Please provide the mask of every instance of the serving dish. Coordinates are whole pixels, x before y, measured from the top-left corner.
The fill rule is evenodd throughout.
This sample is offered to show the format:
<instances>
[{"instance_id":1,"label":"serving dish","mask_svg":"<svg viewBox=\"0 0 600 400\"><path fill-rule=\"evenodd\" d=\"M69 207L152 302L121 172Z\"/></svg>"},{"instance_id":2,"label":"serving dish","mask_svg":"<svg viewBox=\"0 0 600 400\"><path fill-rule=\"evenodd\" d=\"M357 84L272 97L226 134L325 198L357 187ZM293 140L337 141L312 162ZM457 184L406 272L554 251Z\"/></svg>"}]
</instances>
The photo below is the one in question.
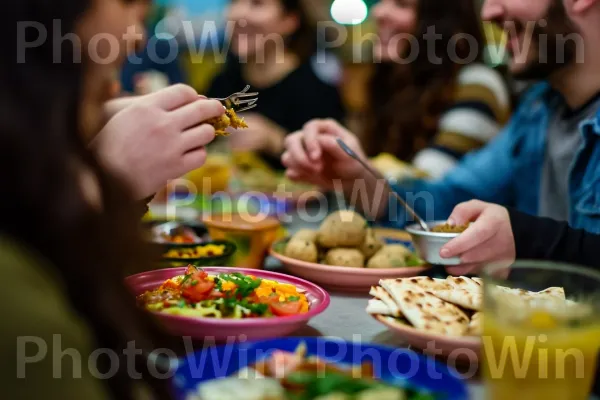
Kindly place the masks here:
<instances>
[{"instance_id":1,"label":"serving dish","mask_svg":"<svg viewBox=\"0 0 600 400\"><path fill-rule=\"evenodd\" d=\"M482 348L483 321L484 317L483 282L480 278L458 277L449 276L445 279L422 277L399 279L381 280L379 285L372 287L370 293L373 297L367 305L367 312L415 348L456 361L467 363L478 362ZM548 288L539 292L535 292L498 286L494 288L499 294L498 299L507 300L511 304L527 304L544 305L550 308L558 308L575 304L566 300L564 289L559 287ZM546 319L542 317L539 321L533 320L529 323L545 323Z\"/></svg>"},{"instance_id":2,"label":"serving dish","mask_svg":"<svg viewBox=\"0 0 600 400\"><path fill-rule=\"evenodd\" d=\"M173 244L164 246L163 255L160 264L165 267L184 267L188 265L193 265L197 267L216 266L229 266L236 252L236 245L230 241L222 240L217 240L194 244Z\"/></svg>"},{"instance_id":3,"label":"serving dish","mask_svg":"<svg viewBox=\"0 0 600 400\"><path fill-rule=\"evenodd\" d=\"M293 274L332 290L347 292L367 292L371 286L377 285L380 279L419 276L431 268L427 263L421 266L386 268L360 268L326 265L319 263L313 263L291 258L284 255L284 249L289 239L283 239L275 243L271 248L270 255L282 263L286 270ZM377 238L390 245L402 245L409 249L414 250L409 234L404 231L385 228L373 228L374 233Z\"/></svg>"},{"instance_id":4,"label":"serving dish","mask_svg":"<svg viewBox=\"0 0 600 400\"><path fill-rule=\"evenodd\" d=\"M240 273L253 276L257 278L272 280L293 285L304 292L309 303L309 311L299 315L271 318L231 319L195 318L159 313L154 313L170 332L177 335L188 336L198 339L212 339L216 341L239 340L253 340L285 336L306 325L311 319L325 311L330 302L329 294L324 290L316 285L298 278L274 272L247 269L218 267L208 267L202 269L212 276L223 274ZM131 276L126 278L126 283L131 289L134 295L138 296L149 290L153 290L159 287L167 280L185 274L187 268L172 268L147 272Z\"/></svg>"},{"instance_id":5,"label":"serving dish","mask_svg":"<svg viewBox=\"0 0 600 400\"><path fill-rule=\"evenodd\" d=\"M178 399L197 399L198 385L233 375L280 352L295 352L301 346L309 357L316 357L339 367L359 367L365 363L372 363L375 377L384 383L422 393L425 399L442 400L467 400L468 394L465 383L459 378L457 372L431 359L406 349L397 349L378 345L345 341L332 338L285 338L279 339L229 345L206 349L190 355L180 361L174 377L175 392ZM417 397L407 397L412 400Z\"/></svg>"}]
</instances>

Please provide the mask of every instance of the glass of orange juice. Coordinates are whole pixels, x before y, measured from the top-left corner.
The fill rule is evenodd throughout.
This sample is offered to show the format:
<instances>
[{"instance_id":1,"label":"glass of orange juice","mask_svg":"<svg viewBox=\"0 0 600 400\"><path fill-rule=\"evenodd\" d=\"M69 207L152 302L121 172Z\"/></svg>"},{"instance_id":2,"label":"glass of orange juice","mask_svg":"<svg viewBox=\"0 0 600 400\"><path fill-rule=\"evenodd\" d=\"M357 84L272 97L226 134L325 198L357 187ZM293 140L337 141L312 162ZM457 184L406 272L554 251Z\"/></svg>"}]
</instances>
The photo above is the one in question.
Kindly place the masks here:
<instances>
[{"instance_id":1,"label":"glass of orange juice","mask_svg":"<svg viewBox=\"0 0 600 400\"><path fill-rule=\"evenodd\" d=\"M585 400L589 398L595 374L596 360L600 346L600 273L587 268L538 262L523 262L510 266L492 265L484 269L484 297L483 372L486 390L486 398L491 400L538 399Z\"/></svg>"}]
</instances>

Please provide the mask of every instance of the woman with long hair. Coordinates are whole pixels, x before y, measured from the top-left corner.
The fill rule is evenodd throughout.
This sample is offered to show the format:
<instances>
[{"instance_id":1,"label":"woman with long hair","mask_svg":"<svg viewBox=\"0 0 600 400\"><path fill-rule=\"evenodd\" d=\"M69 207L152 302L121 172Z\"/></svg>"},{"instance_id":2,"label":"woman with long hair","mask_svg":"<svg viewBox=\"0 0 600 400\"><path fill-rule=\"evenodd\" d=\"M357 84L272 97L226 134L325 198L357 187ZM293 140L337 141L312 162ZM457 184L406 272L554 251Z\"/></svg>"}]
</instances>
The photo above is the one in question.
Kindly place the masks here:
<instances>
[{"instance_id":1,"label":"woman with long hair","mask_svg":"<svg viewBox=\"0 0 600 400\"><path fill-rule=\"evenodd\" d=\"M0 179L5 189L0 204L0 280L4 286L0 292L1 310L4 320L0 332L0 354L7 369L3 370L3 393L10 398L87 399L124 398L170 398L169 381L159 378L168 368L168 364L155 363L149 355L157 348L179 349L149 316L137 309L134 299L122 282L125 271L147 269L150 253L142 242L132 194L120 180L103 169L88 143L103 126L104 105L110 94L115 71L126 56L127 45L106 38L121 39L129 27L142 24L143 12L136 0L20 0L4 10L0 30L4 37L21 39L7 41L0 63L0 144L1 158ZM199 128L214 137L214 128L202 123ZM73 33L78 40L61 40L62 36ZM41 44L39 40L44 29L48 36Z\"/></svg>"},{"instance_id":2,"label":"woman with long hair","mask_svg":"<svg viewBox=\"0 0 600 400\"><path fill-rule=\"evenodd\" d=\"M375 53L381 62L376 65L369 89L369 98L366 122L361 137L367 155L373 157L382 152L390 153L434 178L441 177L458 162L463 155L482 146L496 135L510 115L510 95L502 76L496 71L483 64L485 40L473 0L438 1L434 0L381 0L372 10L377 25L379 40ZM411 37L411 41L406 40L407 35Z\"/></svg>"},{"instance_id":3,"label":"woman with long hair","mask_svg":"<svg viewBox=\"0 0 600 400\"><path fill-rule=\"evenodd\" d=\"M298 130L311 119L328 117L341 121L346 117L337 85L337 81L341 73L332 55L326 57L327 62L316 62L317 30L313 24L303 0L232 0L227 15L230 38L230 53L223 71L216 77L207 93L211 97L224 97L249 85L255 90L261 92L258 107L245 115L249 128L242 134L230 136L231 145L234 150L257 152L273 169L282 169L279 159L283 150L283 142L286 134Z\"/></svg>"}]
</instances>

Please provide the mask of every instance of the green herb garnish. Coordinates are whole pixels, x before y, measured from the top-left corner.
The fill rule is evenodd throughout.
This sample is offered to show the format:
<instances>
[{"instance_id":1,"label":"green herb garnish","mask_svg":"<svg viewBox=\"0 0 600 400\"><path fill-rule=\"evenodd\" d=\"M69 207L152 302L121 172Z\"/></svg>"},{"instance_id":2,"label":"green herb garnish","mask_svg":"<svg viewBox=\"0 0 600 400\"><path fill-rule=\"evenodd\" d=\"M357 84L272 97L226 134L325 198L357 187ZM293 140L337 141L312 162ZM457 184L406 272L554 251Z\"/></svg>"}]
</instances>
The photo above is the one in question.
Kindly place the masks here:
<instances>
[{"instance_id":1,"label":"green herb garnish","mask_svg":"<svg viewBox=\"0 0 600 400\"><path fill-rule=\"evenodd\" d=\"M300 297L296 296L291 296L289 297L288 297L287 301L291 302L295 301L299 301L300 299Z\"/></svg>"},{"instance_id":2,"label":"green herb garnish","mask_svg":"<svg viewBox=\"0 0 600 400\"><path fill-rule=\"evenodd\" d=\"M239 298L243 298L247 297L257 288L261 285L262 280L259 278L253 279L240 273L234 273L230 274L222 274L218 276L222 280L232 282L236 284L237 288L234 295Z\"/></svg>"},{"instance_id":3,"label":"green herb garnish","mask_svg":"<svg viewBox=\"0 0 600 400\"><path fill-rule=\"evenodd\" d=\"M421 266L425 264L425 262L415 255L409 255L406 260L406 266L412 267Z\"/></svg>"},{"instance_id":4,"label":"green herb garnish","mask_svg":"<svg viewBox=\"0 0 600 400\"><path fill-rule=\"evenodd\" d=\"M192 287L197 285L199 282L198 280L193 280L192 279L191 284Z\"/></svg>"}]
</instances>

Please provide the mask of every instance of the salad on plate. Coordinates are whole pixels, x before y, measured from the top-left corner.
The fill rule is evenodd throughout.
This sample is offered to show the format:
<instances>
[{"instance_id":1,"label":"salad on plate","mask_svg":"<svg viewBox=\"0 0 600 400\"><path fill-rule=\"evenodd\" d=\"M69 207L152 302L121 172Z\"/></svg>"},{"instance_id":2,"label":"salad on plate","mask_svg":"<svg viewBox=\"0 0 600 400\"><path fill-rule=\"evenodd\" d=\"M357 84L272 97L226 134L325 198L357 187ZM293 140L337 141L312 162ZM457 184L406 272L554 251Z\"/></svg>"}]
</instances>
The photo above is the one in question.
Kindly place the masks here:
<instances>
[{"instance_id":1,"label":"salad on plate","mask_svg":"<svg viewBox=\"0 0 600 400\"><path fill-rule=\"evenodd\" d=\"M256 277L252 275L237 272L214 275L210 275L202 269L189 265L184 274L168 279L157 289L145 292L137 297L138 303L150 311L189 317L225 319L238 319L284 317L307 313L310 307L309 302L304 291L291 284Z\"/></svg>"}]
</instances>

